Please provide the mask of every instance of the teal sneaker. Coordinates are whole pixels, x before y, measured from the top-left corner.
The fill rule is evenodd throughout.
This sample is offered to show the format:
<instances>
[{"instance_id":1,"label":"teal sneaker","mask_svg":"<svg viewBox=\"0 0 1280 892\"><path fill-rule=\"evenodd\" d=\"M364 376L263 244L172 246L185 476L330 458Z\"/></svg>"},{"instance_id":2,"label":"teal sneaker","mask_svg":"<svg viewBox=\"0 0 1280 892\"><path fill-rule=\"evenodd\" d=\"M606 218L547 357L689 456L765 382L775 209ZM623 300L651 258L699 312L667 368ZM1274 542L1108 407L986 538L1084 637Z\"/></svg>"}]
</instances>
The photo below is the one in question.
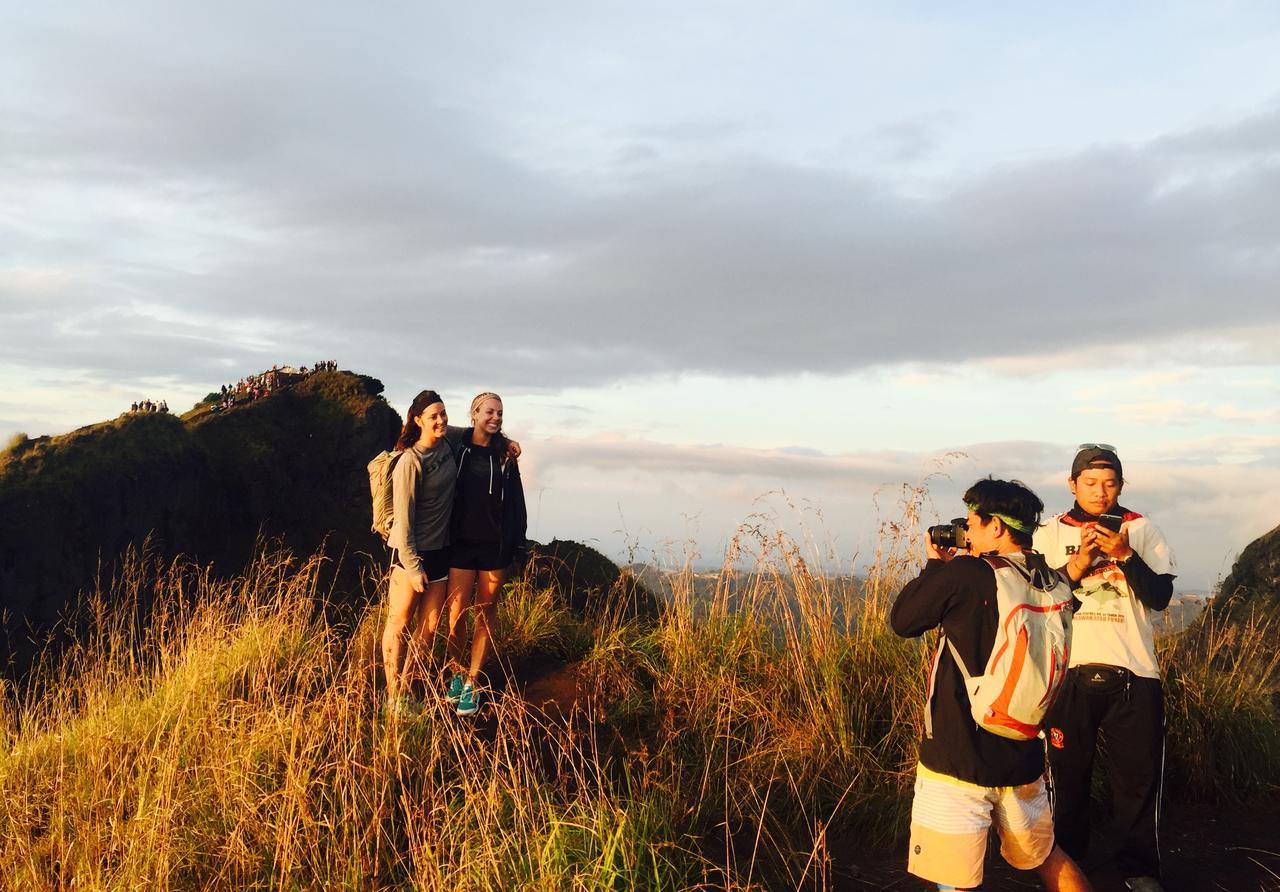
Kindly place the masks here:
<instances>
[{"instance_id":1,"label":"teal sneaker","mask_svg":"<svg viewBox=\"0 0 1280 892\"><path fill-rule=\"evenodd\" d=\"M456 709L457 714L463 716L467 716L474 715L480 709L479 694L473 683L468 682L463 685Z\"/></svg>"},{"instance_id":2,"label":"teal sneaker","mask_svg":"<svg viewBox=\"0 0 1280 892\"><path fill-rule=\"evenodd\" d=\"M454 673L447 687L446 697L446 701L455 705L460 701L465 683L465 676L461 673Z\"/></svg>"}]
</instances>

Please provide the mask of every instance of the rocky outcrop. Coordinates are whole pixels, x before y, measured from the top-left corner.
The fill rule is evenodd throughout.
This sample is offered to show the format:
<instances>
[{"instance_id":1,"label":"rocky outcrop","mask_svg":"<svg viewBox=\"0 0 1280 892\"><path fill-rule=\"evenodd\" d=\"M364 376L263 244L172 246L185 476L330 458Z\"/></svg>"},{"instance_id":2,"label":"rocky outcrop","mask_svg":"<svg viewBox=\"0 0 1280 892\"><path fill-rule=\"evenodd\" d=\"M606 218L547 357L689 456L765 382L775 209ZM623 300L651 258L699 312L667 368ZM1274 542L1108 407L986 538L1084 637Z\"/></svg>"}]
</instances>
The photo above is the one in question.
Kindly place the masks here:
<instances>
[{"instance_id":1,"label":"rocky outcrop","mask_svg":"<svg viewBox=\"0 0 1280 892\"><path fill-rule=\"evenodd\" d=\"M659 599L631 573L623 570L598 551L581 543L565 540L553 540L546 544L532 543L526 576L535 586L551 588L565 597L571 610L581 615L607 613L622 617L657 617L660 607Z\"/></svg>"}]
</instances>

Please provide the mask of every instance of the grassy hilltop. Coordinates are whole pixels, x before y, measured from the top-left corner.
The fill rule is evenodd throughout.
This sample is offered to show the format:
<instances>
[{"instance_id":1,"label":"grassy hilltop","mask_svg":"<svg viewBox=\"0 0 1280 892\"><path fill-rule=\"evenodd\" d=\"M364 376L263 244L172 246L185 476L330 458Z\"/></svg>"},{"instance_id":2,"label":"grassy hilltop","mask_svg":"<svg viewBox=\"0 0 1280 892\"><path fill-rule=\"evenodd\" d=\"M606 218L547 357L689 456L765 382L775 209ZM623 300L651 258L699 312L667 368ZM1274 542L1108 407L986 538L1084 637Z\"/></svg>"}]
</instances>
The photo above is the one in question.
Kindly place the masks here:
<instances>
[{"instance_id":1,"label":"grassy hilltop","mask_svg":"<svg viewBox=\"0 0 1280 892\"><path fill-rule=\"evenodd\" d=\"M150 536L152 548L165 556L187 554L225 573L236 573L250 559L258 534L281 538L298 553L313 554L327 538L329 549L373 550L378 543L368 530L366 461L378 450L387 447L399 428L399 418L380 395L383 385L374 379L343 372L319 372L265 399L215 414L199 407L183 419L167 414L129 414L58 437L15 441L0 458L0 601L4 611L0 669L13 662L20 669L30 656L30 640L56 624L78 591L90 588L98 576L110 578L116 558L129 546L139 546Z\"/></svg>"}]
</instances>

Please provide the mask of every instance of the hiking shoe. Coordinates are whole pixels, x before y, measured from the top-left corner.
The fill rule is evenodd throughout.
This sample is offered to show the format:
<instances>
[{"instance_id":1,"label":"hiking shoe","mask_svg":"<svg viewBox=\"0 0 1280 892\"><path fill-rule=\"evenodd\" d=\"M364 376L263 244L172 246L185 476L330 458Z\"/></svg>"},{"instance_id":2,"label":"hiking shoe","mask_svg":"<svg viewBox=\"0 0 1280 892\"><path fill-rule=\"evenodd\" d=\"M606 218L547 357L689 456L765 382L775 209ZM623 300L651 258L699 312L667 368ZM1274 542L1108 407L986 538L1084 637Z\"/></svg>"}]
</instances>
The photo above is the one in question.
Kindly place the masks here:
<instances>
[{"instance_id":1,"label":"hiking shoe","mask_svg":"<svg viewBox=\"0 0 1280 892\"><path fill-rule=\"evenodd\" d=\"M457 703L456 710L457 714L463 716L469 716L474 714L479 711L479 694L474 685L470 682L466 682L463 686Z\"/></svg>"},{"instance_id":2,"label":"hiking shoe","mask_svg":"<svg viewBox=\"0 0 1280 892\"><path fill-rule=\"evenodd\" d=\"M465 683L465 676L461 673L454 673L448 685L445 699L448 703L456 705L460 701Z\"/></svg>"},{"instance_id":3,"label":"hiking shoe","mask_svg":"<svg viewBox=\"0 0 1280 892\"><path fill-rule=\"evenodd\" d=\"M1164 887L1153 877L1147 876L1127 877L1125 883L1126 887L1133 892L1164 892Z\"/></svg>"},{"instance_id":4,"label":"hiking shoe","mask_svg":"<svg viewBox=\"0 0 1280 892\"><path fill-rule=\"evenodd\" d=\"M422 711L422 705L407 695L400 695L386 702L383 708L383 714L388 718L403 720L410 720L418 717Z\"/></svg>"}]
</instances>

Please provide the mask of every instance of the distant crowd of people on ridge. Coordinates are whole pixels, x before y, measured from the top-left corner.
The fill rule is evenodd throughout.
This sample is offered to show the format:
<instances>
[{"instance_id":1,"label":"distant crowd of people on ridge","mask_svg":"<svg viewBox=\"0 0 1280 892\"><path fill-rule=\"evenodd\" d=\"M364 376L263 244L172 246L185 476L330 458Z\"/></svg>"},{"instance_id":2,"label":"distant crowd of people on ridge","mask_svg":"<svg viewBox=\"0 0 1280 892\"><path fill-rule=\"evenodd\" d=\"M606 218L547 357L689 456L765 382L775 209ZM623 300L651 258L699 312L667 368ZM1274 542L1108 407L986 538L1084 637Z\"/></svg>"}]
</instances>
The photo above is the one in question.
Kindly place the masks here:
<instances>
[{"instance_id":1,"label":"distant crowd of people on ridge","mask_svg":"<svg viewBox=\"0 0 1280 892\"><path fill-rule=\"evenodd\" d=\"M275 365L269 370L242 378L232 384L220 386L219 399L212 407L213 412L230 408L240 403L251 402L271 394L280 388L288 386L316 372L325 371L336 371L338 367L336 360L322 360L309 367L305 366L299 367Z\"/></svg>"},{"instance_id":2,"label":"distant crowd of people on ridge","mask_svg":"<svg viewBox=\"0 0 1280 892\"><path fill-rule=\"evenodd\" d=\"M337 360L322 360L309 367L305 366L299 367L274 365L271 369L257 374L246 376L231 384L221 386L217 394L218 399L211 404L212 411L220 411L241 403L251 402L297 382L317 372L338 370ZM147 399L133 402L126 414L170 413L167 401Z\"/></svg>"}]
</instances>

